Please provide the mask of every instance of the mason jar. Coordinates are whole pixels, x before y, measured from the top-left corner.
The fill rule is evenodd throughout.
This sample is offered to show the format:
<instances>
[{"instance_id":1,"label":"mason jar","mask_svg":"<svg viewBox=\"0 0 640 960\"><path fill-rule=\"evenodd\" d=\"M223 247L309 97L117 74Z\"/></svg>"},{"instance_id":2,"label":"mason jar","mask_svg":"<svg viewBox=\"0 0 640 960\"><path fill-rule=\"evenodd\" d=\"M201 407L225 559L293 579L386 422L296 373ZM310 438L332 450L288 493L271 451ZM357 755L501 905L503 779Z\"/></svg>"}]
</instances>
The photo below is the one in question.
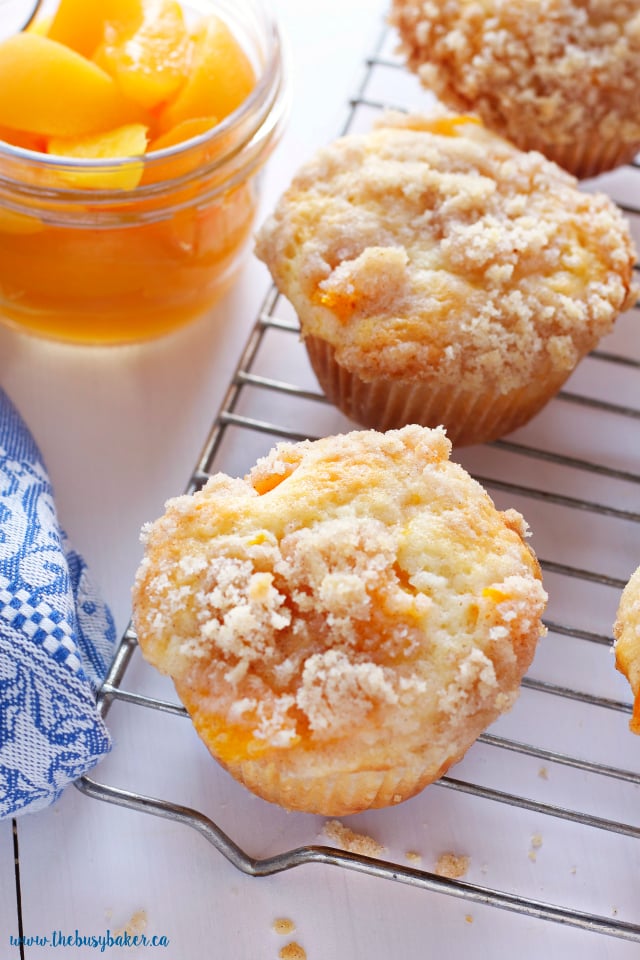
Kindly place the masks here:
<instances>
[{"instance_id":1,"label":"mason jar","mask_svg":"<svg viewBox=\"0 0 640 960\"><path fill-rule=\"evenodd\" d=\"M204 314L232 284L251 237L259 197L260 171L282 132L287 110L287 87L281 37L274 16L257 0L200 0L195 13L213 13L223 18L253 65L257 82L244 102L216 126L184 142L137 157L104 161L59 157L0 142L0 321L26 332L51 339L88 344L124 344L162 336ZM130 189L119 187L133 171L137 185Z\"/></svg>"}]
</instances>

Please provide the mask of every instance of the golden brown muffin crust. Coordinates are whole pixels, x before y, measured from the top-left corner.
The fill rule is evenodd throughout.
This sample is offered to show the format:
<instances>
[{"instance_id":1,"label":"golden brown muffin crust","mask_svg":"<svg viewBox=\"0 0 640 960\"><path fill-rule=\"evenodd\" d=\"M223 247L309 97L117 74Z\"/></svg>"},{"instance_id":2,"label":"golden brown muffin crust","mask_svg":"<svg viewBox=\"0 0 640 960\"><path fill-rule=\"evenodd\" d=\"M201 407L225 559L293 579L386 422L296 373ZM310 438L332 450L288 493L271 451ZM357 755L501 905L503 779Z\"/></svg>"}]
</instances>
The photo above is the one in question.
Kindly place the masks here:
<instances>
[{"instance_id":1,"label":"golden brown muffin crust","mask_svg":"<svg viewBox=\"0 0 640 960\"><path fill-rule=\"evenodd\" d=\"M169 501L165 514L145 532L146 548L134 590L135 620L144 656L171 677L197 728L214 755L232 770L258 759L282 768L324 776L370 770L378 777L398 765L420 770L409 778L412 793L458 758L487 724L512 704L541 632L540 616L545 602L537 561L525 542L526 526L516 511L498 512L483 489L447 457L451 446L442 431L412 426L385 434L363 431L313 442L279 445L241 481L216 474L199 494ZM365 808L369 800L358 797L320 812ZM299 795L279 802L305 808ZM401 788L390 797L404 798Z\"/></svg>"},{"instance_id":2,"label":"golden brown muffin crust","mask_svg":"<svg viewBox=\"0 0 640 960\"><path fill-rule=\"evenodd\" d=\"M506 394L540 377L553 380L566 375L611 327L616 315L633 303L632 270L635 254L626 223L608 197L579 192L574 179L537 153L523 153L469 118L449 116L431 118L388 115L379 127L367 134L346 136L318 152L300 171L257 237L256 254L266 262L279 289L291 300L300 318L303 336L317 336L333 345L337 363L367 383L378 379L425 380Z\"/></svg>"},{"instance_id":3,"label":"golden brown muffin crust","mask_svg":"<svg viewBox=\"0 0 640 960\"><path fill-rule=\"evenodd\" d=\"M635 698L634 708L629 728L635 733L640 734L640 566L630 578L622 594L613 630L615 641L616 666L628 679Z\"/></svg>"}]
</instances>

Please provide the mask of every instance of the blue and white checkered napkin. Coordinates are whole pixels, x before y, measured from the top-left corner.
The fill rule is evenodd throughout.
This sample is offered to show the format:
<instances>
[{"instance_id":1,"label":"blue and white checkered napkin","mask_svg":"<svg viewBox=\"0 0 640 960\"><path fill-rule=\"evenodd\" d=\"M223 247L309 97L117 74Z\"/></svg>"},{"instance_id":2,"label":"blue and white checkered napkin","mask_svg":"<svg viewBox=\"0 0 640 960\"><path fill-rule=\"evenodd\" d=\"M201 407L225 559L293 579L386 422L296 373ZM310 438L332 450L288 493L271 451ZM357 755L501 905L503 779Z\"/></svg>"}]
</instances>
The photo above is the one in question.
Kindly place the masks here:
<instances>
[{"instance_id":1,"label":"blue and white checkered napkin","mask_svg":"<svg viewBox=\"0 0 640 960\"><path fill-rule=\"evenodd\" d=\"M58 525L50 481L33 438L4 392L0 389L0 818L38 810L55 801L64 787L95 765L111 746L110 737L96 710L95 692L103 679L115 647L115 628L108 608L95 596L84 561L69 546Z\"/></svg>"}]
</instances>

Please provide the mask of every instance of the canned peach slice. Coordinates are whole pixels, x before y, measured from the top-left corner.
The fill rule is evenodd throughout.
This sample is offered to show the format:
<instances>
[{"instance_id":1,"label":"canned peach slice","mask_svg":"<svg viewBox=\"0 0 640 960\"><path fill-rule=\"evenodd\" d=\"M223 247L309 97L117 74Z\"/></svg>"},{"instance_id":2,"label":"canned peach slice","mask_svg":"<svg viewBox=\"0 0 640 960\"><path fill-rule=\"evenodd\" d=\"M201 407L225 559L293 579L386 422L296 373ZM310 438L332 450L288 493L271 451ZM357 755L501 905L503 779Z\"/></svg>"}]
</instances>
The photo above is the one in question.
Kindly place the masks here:
<instances>
[{"instance_id":1,"label":"canned peach slice","mask_svg":"<svg viewBox=\"0 0 640 960\"><path fill-rule=\"evenodd\" d=\"M106 26L119 29L128 24L133 30L142 20L142 0L100 0L100 2L87 2L87 0L61 0L52 18L39 18L31 29L41 32L88 58L92 57L97 47L103 40Z\"/></svg>"},{"instance_id":2,"label":"canned peach slice","mask_svg":"<svg viewBox=\"0 0 640 960\"><path fill-rule=\"evenodd\" d=\"M152 109L170 99L186 81L190 43L185 23L182 8L176 0L146 0L142 8L142 15L138 22L132 20L120 27L111 24L105 35L104 41L94 54L94 60L112 76L126 97L146 108Z\"/></svg>"},{"instance_id":3,"label":"canned peach slice","mask_svg":"<svg viewBox=\"0 0 640 960\"><path fill-rule=\"evenodd\" d=\"M71 49L53 40L34 33L19 33L0 43L0 125L37 134L72 137L107 129L141 119L142 110L123 96L113 79L95 64Z\"/></svg>"},{"instance_id":4,"label":"canned peach slice","mask_svg":"<svg viewBox=\"0 0 640 960\"><path fill-rule=\"evenodd\" d=\"M147 143L147 126L135 122L103 133L73 138L50 138L47 151L53 155L62 157L103 160L140 157L144 154ZM132 190L137 186L141 179L144 167L143 160L133 160L128 163L119 163L111 169L102 168L97 170L86 168L82 170L62 169L58 172L60 179L73 186L81 188Z\"/></svg>"},{"instance_id":5,"label":"canned peach slice","mask_svg":"<svg viewBox=\"0 0 640 960\"><path fill-rule=\"evenodd\" d=\"M0 126L0 141L22 148L41 152L46 149L46 140L43 136L31 133L24 130L18 130L7 127Z\"/></svg>"},{"instance_id":6,"label":"canned peach slice","mask_svg":"<svg viewBox=\"0 0 640 960\"><path fill-rule=\"evenodd\" d=\"M219 17L213 15L202 19L192 35L191 53L186 81L177 94L161 111L158 124L159 132L164 133L186 119L213 115L222 119L236 109L250 94L255 84L255 74L248 58L229 28Z\"/></svg>"}]
</instances>

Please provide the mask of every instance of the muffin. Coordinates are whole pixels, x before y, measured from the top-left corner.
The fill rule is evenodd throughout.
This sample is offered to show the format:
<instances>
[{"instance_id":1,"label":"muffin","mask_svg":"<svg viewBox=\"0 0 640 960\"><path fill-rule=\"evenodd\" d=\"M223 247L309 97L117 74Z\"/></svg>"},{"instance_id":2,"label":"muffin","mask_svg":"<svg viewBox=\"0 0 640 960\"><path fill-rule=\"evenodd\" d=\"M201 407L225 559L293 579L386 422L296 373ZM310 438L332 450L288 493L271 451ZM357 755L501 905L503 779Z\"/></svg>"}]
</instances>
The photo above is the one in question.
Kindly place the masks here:
<instances>
[{"instance_id":1,"label":"muffin","mask_svg":"<svg viewBox=\"0 0 640 960\"><path fill-rule=\"evenodd\" d=\"M622 594L613 630L615 641L615 660L617 669L626 676L631 686L635 699L633 713L629 725L631 731L640 735L640 566L630 578Z\"/></svg>"},{"instance_id":2,"label":"muffin","mask_svg":"<svg viewBox=\"0 0 640 960\"><path fill-rule=\"evenodd\" d=\"M631 160L640 148L640 0L478 0L393 0L391 21L398 30L409 67L451 109L477 112L487 126L523 149L537 149L578 177L592 176Z\"/></svg>"},{"instance_id":3,"label":"muffin","mask_svg":"<svg viewBox=\"0 0 640 960\"><path fill-rule=\"evenodd\" d=\"M257 236L256 253L267 265L278 288L294 305L313 369L327 397L349 417L365 427L386 430L414 422L433 427L443 424L454 445L490 441L526 423L558 390L580 360L610 330L618 313L633 304L632 272L635 255L627 223L607 196L580 193L573 178L536 152L523 153L469 117L450 115L431 117L388 115L375 130L342 138L322 149L302 168Z\"/></svg>"},{"instance_id":4,"label":"muffin","mask_svg":"<svg viewBox=\"0 0 640 960\"><path fill-rule=\"evenodd\" d=\"M400 802L412 796L458 761L484 728L512 705L543 629L540 618L546 601L537 560L525 541L527 527L519 513L498 511L485 491L460 466L449 461L450 444L443 431L411 425L397 432L361 431L298 444L281 443L242 479L215 474L200 492L169 501L164 515L144 531L145 553L134 586L135 625L145 659L170 677L209 752L238 780L260 797L289 809L338 816Z\"/></svg>"}]
</instances>

